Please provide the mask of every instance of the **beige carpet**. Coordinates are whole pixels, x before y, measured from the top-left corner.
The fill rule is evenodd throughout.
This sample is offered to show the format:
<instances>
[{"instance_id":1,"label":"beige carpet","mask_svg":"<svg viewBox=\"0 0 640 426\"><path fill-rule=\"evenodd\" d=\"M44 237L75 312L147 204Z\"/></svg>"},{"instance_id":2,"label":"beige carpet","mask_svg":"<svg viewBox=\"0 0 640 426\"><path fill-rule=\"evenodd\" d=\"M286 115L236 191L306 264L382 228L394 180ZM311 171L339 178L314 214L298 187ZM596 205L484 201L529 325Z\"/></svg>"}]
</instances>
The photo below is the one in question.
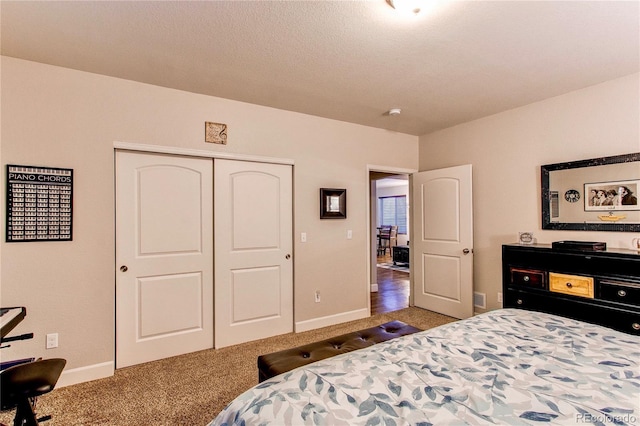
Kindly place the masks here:
<instances>
[{"instance_id":1,"label":"beige carpet","mask_svg":"<svg viewBox=\"0 0 640 426\"><path fill-rule=\"evenodd\" d=\"M456 320L450 317L413 307L402 310L298 334L291 333L226 348L207 350L117 370L114 376L107 378L56 389L51 393L39 398L37 410L39 416L50 414L54 417L43 424L47 426L62 425L67 426L84 425L206 425L236 396L258 383L257 356L378 325L393 320L399 320L422 329L431 328ZM5 412L0 415L0 423L11 424L14 412Z\"/></svg>"}]
</instances>

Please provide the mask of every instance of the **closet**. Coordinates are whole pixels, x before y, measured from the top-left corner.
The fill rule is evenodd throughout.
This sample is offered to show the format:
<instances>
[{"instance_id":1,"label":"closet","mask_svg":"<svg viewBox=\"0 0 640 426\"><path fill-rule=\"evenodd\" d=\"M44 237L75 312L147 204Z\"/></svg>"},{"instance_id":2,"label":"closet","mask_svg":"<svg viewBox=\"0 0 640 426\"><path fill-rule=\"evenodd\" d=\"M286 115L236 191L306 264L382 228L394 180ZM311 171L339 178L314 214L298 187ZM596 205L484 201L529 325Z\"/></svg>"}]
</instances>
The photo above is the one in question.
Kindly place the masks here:
<instances>
[{"instance_id":1,"label":"closet","mask_svg":"<svg viewBox=\"0 0 640 426\"><path fill-rule=\"evenodd\" d=\"M292 165L262 162L116 150L116 364L118 368L213 347L220 347L293 331L292 189Z\"/></svg>"}]
</instances>

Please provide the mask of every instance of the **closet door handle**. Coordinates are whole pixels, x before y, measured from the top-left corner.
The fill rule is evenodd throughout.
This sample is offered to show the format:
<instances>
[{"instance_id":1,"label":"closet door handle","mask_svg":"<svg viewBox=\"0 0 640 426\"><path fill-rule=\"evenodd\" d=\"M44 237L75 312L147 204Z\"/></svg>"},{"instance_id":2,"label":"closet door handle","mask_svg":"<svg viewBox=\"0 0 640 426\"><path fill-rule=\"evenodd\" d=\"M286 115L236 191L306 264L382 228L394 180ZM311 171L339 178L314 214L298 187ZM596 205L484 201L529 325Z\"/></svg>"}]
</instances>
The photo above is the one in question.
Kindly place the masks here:
<instances>
[{"instance_id":1,"label":"closet door handle","mask_svg":"<svg viewBox=\"0 0 640 426\"><path fill-rule=\"evenodd\" d=\"M289 260L291 257L291 255L290 254L286 254L285 259Z\"/></svg>"},{"instance_id":2,"label":"closet door handle","mask_svg":"<svg viewBox=\"0 0 640 426\"><path fill-rule=\"evenodd\" d=\"M120 267L120 271L123 272L127 272L128 268L126 265L123 265Z\"/></svg>"}]
</instances>

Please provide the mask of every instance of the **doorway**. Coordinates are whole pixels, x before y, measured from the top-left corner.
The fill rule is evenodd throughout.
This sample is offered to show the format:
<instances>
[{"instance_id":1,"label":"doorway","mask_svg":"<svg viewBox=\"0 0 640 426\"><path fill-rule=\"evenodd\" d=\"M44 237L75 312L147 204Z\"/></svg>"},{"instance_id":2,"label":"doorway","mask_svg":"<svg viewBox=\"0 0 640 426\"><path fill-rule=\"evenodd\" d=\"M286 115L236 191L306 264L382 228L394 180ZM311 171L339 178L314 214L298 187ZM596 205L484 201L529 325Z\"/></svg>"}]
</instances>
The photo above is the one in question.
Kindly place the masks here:
<instances>
[{"instance_id":1,"label":"doorway","mask_svg":"<svg viewBox=\"0 0 640 426\"><path fill-rule=\"evenodd\" d=\"M395 311L409 306L410 288L409 237L409 174L401 174L376 172L370 171L371 191L370 215L373 230L371 264L371 315Z\"/></svg>"},{"instance_id":2,"label":"doorway","mask_svg":"<svg viewBox=\"0 0 640 426\"><path fill-rule=\"evenodd\" d=\"M407 211L412 228L406 235L412 235L409 246L410 274L409 305L415 306L458 318L465 318L473 315L473 226L472 187L472 166L468 164L423 172L406 171L409 175L410 201L413 208L412 213L407 205ZM371 292L379 292L377 250L378 202L379 198L376 181L405 173L404 171L369 166L370 190L370 282ZM372 303L372 313L377 313L375 307ZM385 296L376 294L379 300Z\"/></svg>"}]
</instances>

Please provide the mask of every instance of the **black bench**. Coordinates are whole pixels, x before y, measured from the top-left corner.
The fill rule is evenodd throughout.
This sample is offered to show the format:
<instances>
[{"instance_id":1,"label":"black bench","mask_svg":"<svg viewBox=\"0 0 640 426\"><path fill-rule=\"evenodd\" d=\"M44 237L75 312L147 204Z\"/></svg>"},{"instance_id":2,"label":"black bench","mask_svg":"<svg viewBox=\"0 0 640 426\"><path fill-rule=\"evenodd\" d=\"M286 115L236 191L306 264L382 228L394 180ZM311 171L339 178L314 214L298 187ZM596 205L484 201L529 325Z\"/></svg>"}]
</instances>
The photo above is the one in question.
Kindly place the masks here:
<instances>
[{"instance_id":1,"label":"black bench","mask_svg":"<svg viewBox=\"0 0 640 426\"><path fill-rule=\"evenodd\" d=\"M392 321L375 327L346 334L309 344L264 355L258 356L259 383L263 381L301 366L305 365L340 354L349 352L369 346L398 337L423 331L400 321Z\"/></svg>"}]
</instances>

